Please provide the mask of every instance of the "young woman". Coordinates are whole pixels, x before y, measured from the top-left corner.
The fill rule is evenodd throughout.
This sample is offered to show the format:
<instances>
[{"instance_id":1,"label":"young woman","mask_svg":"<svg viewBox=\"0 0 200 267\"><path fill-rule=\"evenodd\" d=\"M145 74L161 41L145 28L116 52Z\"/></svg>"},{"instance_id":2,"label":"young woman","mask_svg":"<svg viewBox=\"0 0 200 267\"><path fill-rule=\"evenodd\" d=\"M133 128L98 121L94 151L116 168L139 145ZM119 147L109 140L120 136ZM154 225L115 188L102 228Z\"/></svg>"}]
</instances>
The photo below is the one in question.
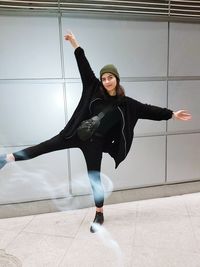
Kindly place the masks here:
<instances>
[{"instance_id":1,"label":"young woman","mask_svg":"<svg viewBox=\"0 0 200 267\"><path fill-rule=\"evenodd\" d=\"M130 149L133 138L134 128L138 119L163 120L167 120L173 117L182 120L189 120L192 116L185 111L181 110L174 112L168 109L150 105L144 104L126 96L124 90L120 84L120 77L117 68L112 64L104 66L100 71L100 81L94 74L86 57L83 50L79 45L75 37L72 33L68 33L64 38L69 42L75 50L75 55L77 62L83 86L82 95L78 105L71 118L63 130L56 136L46 141L39 144L14 153L0 156L0 169L8 162L24 160L28 160L43 154L58 150L76 147L80 148L84 155L86 161L88 173L94 197L96 212L93 223L90 228L90 232L95 232L95 223L101 225L104 221L103 211L104 197L104 192L101 184L100 171L102 156L103 151L108 153L115 159L116 168L126 157Z\"/></svg>"}]
</instances>

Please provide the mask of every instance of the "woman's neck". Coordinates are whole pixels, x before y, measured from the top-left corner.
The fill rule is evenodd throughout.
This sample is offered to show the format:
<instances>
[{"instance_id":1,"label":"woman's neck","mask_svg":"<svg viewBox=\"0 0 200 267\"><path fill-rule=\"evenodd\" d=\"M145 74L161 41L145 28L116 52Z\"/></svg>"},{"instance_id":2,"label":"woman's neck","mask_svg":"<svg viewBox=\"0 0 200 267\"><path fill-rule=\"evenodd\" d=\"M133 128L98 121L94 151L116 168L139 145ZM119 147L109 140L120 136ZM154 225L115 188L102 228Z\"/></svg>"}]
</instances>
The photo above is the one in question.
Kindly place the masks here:
<instances>
[{"instance_id":1,"label":"woman's neck","mask_svg":"<svg viewBox=\"0 0 200 267\"><path fill-rule=\"evenodd\" d=\"M111 96L116 96L116 91L114 90L107 93Z\"/></svg>"}]
</instances>

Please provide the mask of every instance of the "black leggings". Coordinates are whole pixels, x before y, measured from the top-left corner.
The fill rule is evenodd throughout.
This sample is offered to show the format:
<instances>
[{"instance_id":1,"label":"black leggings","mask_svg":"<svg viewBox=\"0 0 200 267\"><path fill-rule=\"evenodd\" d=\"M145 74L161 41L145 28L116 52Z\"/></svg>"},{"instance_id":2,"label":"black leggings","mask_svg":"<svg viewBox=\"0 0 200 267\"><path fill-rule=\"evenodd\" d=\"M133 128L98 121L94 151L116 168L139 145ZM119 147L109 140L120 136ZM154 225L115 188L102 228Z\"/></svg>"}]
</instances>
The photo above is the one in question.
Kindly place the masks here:
<instances>
[{"instance_id":1,"label":"black leggings","mask_svg":"<svg viewBox=\"0 0 200 267\"><path fill-rule=\"evenodd\" d=\"M26 148L17 152L13 153L16 161L25 160L31 159L40 155L58 150L66 149L71 148L80 148L84 155L86 161L88 174L92 189L94 197L95 205L99 208L103 206L104 200L104 193L103 188L101 183L100 172L102 156L103 139L98 137L94 137L84 142L80 140L76 134L72 137L66 140L60 133L52 138L37 145Z\"/></svg>"}]
</instances>

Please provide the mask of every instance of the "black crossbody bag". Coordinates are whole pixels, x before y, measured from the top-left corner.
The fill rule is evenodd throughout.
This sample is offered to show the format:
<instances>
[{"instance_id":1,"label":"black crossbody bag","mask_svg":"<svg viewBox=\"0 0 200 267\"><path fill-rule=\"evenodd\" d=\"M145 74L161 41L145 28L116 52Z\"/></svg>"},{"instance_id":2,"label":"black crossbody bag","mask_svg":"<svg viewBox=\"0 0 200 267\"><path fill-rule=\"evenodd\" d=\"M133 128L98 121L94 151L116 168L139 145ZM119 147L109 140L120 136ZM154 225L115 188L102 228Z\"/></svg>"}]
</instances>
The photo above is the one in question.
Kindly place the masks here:
<instances>
[{"instance_id":1,"label":"black crossbody bag","mask_svg":"<svg viewBox=\"0 0 200 267\"><path fill-rule=\"evenodd\" d=\"M92 137L94 133L95 133L99 126L102 118L110 111L113 109L113 105L110 105L107 107L101 112L97 115L92 117L92 118L82 121L80 125L77 129L77 134L79 138L83 141L85 141Z\"/></svg>"}]
</instances>

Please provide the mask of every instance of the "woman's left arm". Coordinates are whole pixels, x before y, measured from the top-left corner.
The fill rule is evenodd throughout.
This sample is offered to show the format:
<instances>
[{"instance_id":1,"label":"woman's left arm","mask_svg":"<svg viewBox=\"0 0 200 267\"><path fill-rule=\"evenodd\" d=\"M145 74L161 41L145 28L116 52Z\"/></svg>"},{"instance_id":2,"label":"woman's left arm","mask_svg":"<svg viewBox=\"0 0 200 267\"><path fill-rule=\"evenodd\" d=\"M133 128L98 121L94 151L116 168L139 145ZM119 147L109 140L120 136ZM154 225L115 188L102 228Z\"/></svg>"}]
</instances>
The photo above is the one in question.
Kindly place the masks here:
<instances>
[{"instance_id":1,"label":"woman's left arm","mask_svg":"<svg viewBox=\"0 0 200 267\"><path fill-rule=\"evenodd\" d=\"M144 104L140 102L136 101L136 107L138 118L141 119L157 120L158 121L163 120L167 120L173 118L181 120L189 120L192 118L191 114L184 110L173 111L169 109L151 105L147 104Z\"/></svg>"}]
</instances>

